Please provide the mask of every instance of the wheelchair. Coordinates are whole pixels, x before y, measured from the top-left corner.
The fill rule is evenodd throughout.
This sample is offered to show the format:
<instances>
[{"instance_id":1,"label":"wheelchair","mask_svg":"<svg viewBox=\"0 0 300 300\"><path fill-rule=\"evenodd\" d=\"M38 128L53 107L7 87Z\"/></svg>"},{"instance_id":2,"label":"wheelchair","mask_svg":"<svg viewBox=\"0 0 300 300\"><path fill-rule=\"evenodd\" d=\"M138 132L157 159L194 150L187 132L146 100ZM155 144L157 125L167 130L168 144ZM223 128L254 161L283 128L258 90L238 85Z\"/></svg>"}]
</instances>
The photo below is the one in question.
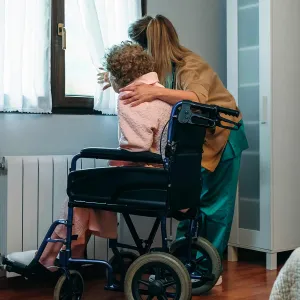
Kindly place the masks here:
<instances>
[{"instance_id":1,"label":"wheelchair","mask_svg":"<svg viewBox=\"0 0 300 300\"><path fill-rule=\"evenodd\" d=\"M28 265L5 257L1 263L8 272L15 272L27 278L39 276L39 260L47 244L60 242L65 245L59 256L59 268L61 272L54 293L54 300L69 299L82 299L84 282L77 266L89 264L97 264L106 266L107 281L106 290L117 291L125 291L126 298L131 300L142 299L172 299L189 300L194 293L201 294L213 288L221 274L222 268L220 256L211 243L201 237L199 203L202 186L201 171L201 162L206 130L214 130L217 126L233 130L239 130L239 124L224 118L224 114L238 117L239 111L187 101L181 101L173 107L168 126L164 156L146 152L135 153L117 149L88 148L73 157L68 180L67 193L69 197L67 220L57 220L52 224L34 258ZM122 214L136 245L127 245L114 240L109 240L109 245L114 255L110 261L72 258L71 243L77 237L72 235L73 207L91 208L111 211ZM134 166L112 167L81 170L76 170L76 163L79 158L84 158L141 162L147 164L160 164L162 168L154 168ZM185 236L172 242L167 236L167 218L175 218L179 220L188 220L189 228ZM144 240L140 238L132 221L131 215L154 217L155 221L148 238ZM57 225L67 226L67 239L50 239ZM160 226L162 242L161 248L152 248L153 241ZM189 208L184 214L181 210Z\"/></svg>"}]
</instances>

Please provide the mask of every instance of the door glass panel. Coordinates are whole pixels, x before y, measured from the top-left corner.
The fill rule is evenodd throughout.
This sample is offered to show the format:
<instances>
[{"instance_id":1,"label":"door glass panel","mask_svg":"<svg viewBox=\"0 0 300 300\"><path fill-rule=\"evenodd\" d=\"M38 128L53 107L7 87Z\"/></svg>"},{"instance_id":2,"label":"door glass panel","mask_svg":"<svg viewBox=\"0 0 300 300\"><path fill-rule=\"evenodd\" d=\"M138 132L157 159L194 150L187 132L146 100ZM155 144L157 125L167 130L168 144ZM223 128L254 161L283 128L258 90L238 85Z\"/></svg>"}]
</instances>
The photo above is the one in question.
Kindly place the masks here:
<instances>
[{"instance_id":1,"label":"door glass panel","mask_svg":"<svg viewBox=\"0 0 300 300\"><path fill-rule=\"evenodd\" d=\"M238 96L239 106L242 112L249 145L249 149L244 152L242 157L239 184L239 224L240 228L255 230L260 230L260 187L259 142L259 5L255 5L259 1L243 0L239 0L238 19L238 65L238 77L239 85Z\"/></svg>"}]
</instances>

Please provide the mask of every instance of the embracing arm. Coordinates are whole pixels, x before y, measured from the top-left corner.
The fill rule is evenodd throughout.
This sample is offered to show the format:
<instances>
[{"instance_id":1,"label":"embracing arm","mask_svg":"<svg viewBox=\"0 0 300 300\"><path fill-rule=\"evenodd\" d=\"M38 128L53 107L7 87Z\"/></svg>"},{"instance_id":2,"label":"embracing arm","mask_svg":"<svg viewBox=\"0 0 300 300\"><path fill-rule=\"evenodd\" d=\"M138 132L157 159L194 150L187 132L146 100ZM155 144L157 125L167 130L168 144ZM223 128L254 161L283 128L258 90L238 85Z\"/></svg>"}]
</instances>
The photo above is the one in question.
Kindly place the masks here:
<instances>
[{"instance_id":1,"label":"embracing arm","mask_svg":"<svg viewBox=\"0 0 300 300\"><path fill-rule=\"evenodd\" d=\"M175 105L178 102L182 100L188 100L196 102L201 102L202 98L201 101L194 92L189 91L166 89L161 88L163 89L158 90L157 93L156 99L159 99L171 105ZM204 99L203 99L204 101L206 100Z\"/></svg>"},{"instance_id":2,"label":"embracing arm","mask_svg":"<svg viewBox=\"0 0 300 300\"><path fill-rule=\"evenodd\" d=\"M182 100L190 100L195 102L199 102L204 104L207 103L211 80L213 74L212 70L208 65L199 63L192 62L185 68L178 73L179 83L179 89L176 90L164 88L154 85L143 84L139 85L131 85L120 90L128 93L123 95L120 99L124 101L124 104L130 104L133 106L137 106L144 102L150 102L159 99L171 105L173 105Z\"/></svg>"},{"instance_id":3,"label":"embracing arm","mask_svg":"<svg viewBox=\"0 0 300 300\"><path fill-rule=\"evenodd\" d=\"M133 106L137 106L145 102L150 102L159 99L171 105L173 105L182 100L192 100L190 101L205 103L207 98L204 96L197 94L193 91L187 90L174 90L146 84L135 86L130 86L120 90L125 91L130 93L123 94L120 98L125 105L130 104Z\"/></svg>"}]
</instances>

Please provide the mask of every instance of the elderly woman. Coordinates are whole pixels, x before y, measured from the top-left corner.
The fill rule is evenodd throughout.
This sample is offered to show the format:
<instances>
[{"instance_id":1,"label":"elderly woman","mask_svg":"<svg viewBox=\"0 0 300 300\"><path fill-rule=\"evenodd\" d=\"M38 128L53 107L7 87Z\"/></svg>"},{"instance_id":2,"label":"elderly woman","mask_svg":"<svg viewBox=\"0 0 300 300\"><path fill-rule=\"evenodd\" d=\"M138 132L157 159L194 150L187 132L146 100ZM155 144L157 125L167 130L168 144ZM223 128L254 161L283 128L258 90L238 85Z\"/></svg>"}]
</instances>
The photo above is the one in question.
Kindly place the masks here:
<instances>
[{"instance_id":1,"label":"elderly woman","mask_svg":"<svg viewBox=\"0 0 300 300\"><path fill-rule=\"evenodd\" d=\"M144 103L136 107L129 107L119 100L118 107L118 117L121 134L119 142L120 148L130 151L135 152L147 151L156 153L160 153L160 149L164 149L166 142L166 124L169 122L172 106L160 100L150 102ZM159 84L158 76L154 71L154 60L141 46L135 43L128 42L124 42L119 45L115 45L108 50L105 57L105 66L108 73L108 77L115 92L119 93L121 88L138 85L147 84L163 89L163 86ZM72 258L80 258L84 257L84 253L91 234L100 237L113 239L117 238L117 218L115 213L106 211L74 207L72 234L77 235L77 239L72 242ZM40 259L39 271L47 273L47 269L54 271L57 269L51 267L55 265L55 261L63 245L60 243L49 243ZM21 262L27 266L32 260L37 251L28 251L26 252L14 253L7 256L9 260ZM59 225L53 234L51 239L62 239L66 238L66 227L63 225ZM136 165L136 163L117 161L112 161L109 166ZM67 219L67 210L68 198L66 198L64 204L61 219ZM144 165L147 167L156 167L152 165ZM127 92L121 92L120 97Z\"/></svg>"}]
</instances>

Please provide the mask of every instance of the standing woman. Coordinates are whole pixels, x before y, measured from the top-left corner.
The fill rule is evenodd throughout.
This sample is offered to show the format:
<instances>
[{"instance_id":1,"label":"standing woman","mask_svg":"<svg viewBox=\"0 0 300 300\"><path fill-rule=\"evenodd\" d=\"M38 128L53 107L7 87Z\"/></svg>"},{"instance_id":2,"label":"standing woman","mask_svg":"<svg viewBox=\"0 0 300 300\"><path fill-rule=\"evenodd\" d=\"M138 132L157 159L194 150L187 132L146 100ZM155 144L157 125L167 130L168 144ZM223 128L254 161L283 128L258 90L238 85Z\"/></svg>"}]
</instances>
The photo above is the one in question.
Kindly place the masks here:
<instances>
[{"instance_id":1,"label":"standing woman","mask_svg":"<svg viewBox=\"0 0 300 300\"><path fill-rule=\"evenodd\" d=\"M237 109L236 101L224 86L219 77L204 59L180 44L177 33L172 23L165 17L159 14L155 17L147 16L137 21L131 25L128 31L130 38L148 50L155 60L155 70L158 74L160 82L167 88L162 88L145 84L127 87L119 91L129 91L120 98L125 104L136 106L144 102L148 102L159 99L173 105L182 100L189 100L206 104L219 106L231 109ZM207 130L205 143L203 147L202 170L203 188L199 200L199 206L202 213L201 235L212 243L222 257L228 243L234 212L237 185L242 151L247 149L248 145L241 116L237 118L226 116L226 118L236 122L242 122L239 131L232 131L217 127L214 132ZM188 227L188 221L182 221L179 225L177 231L177 238L183 237ZM110 87L106 73L99 73L99 83L107 82L103 89Z\"/></svg>"},{"instance_id":2,"label":"standing woman","mask_svg":"<svg viewBox=\"0 0 300 300\"><path fill-rule=\"evenodd\" d=\"M147 16L133 23L129 29L129 37L149 51L154 58L160 81L166 88L165 89L146 84L127 87L122 90L128 92L122 98L125 104L136 106L144 102L159 99L173 105L182 100L189 100L206 104L219 106L231 109L237 109L236 101L224 86L219 77L204 59L181 45L173 25L165 16L158 15L154 18ZM215 133L207 130L202 163L203 190L200 196L199 205L203 214L201 236L207 239L215 246L222 257L228 243L234 212L236 194L242 151L249 148L242 123L242 125L238 131L232 131L217 127ZM178 225L177 238L184 236L187 229L187 222L183 221ZM226 117L236 122L242 122L241 117Z\"/></svg>"}]
</instances>

